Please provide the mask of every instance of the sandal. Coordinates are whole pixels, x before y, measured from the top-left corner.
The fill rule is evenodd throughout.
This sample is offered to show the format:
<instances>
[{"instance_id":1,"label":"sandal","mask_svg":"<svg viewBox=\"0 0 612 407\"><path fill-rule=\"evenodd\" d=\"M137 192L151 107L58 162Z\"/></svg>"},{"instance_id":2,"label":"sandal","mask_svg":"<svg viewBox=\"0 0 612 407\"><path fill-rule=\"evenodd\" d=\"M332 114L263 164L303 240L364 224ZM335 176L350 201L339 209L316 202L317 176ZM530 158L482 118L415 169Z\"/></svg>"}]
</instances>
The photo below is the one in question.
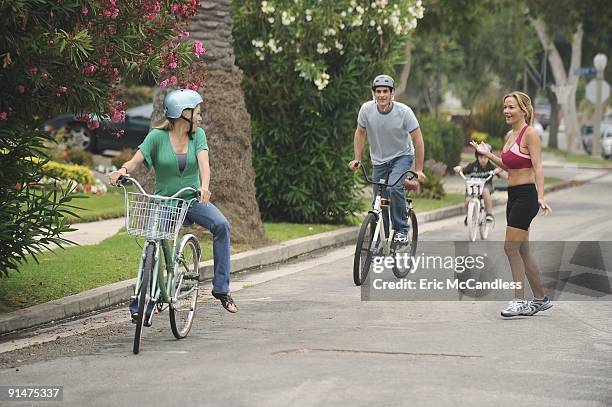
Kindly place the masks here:
<instances>
[{"instance_id":1,"label":"sandal","mask_svg":"<svg viewBox=\"0 0 612 407\"><path fill-rule=\"evenodd\" d=\"M216 293L213 291L211 291L212 296L217 299L221 301L222 306L230 313L234 313L238 312L238 308L234 301L229 293L226 294Z\"/></svg>"}]
</instances>

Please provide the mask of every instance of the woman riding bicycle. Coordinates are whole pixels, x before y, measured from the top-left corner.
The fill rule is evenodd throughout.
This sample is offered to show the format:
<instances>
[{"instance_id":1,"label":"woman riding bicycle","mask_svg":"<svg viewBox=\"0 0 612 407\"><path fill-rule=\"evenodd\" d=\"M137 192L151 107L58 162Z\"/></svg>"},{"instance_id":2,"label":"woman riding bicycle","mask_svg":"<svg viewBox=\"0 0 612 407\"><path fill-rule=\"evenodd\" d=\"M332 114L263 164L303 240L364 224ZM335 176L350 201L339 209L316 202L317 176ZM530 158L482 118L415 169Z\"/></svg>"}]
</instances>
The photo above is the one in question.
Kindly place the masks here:
<instances>
[{"instance_id":1,"label":"woman riding bicycle","mask_svg":"<svg viewBox=\"0 0 612 407\"><path fill-rule=\"evenodd\" d=\"M474 178L488 178L491 171L494 171L494 174L507 179L507 177L503 171L499 168L495 167L488 157L479 153L476 149L475 154L476 159L464 167L458 165L453 168L456 173L463 172L466 176ZM494 218L492 212L493 207L492 200L493 187L491 178L485 183L485 187L483 191L483 197L487 222L493 222ZM470 198L467 189L466 192L465 203L466 211ZM488 143L482 145L486 151L491 152L491 147ZM463 222L467 227L467 215Z\"/></svg>"},{"instance_id":2,"label":"woman riding bicycle","mask_svg":"<svg viewBox=\"0 0 612 407\"><path fill-rule=\"evenodd\" d=\"M213 238L214 274L212 295L219 300L227 311L235 313L238 309L230 294L229 288L230 276L230 226L224 215L210 201L211 193L209 189L210 173L208 147L204 130L200 126L202 121L200 105L203 101L201 96L195 91L187 89L179 89L168 93L163 102L165 120L153 127L132 158L123 164L119 169L110 174L110 183L115 185L119 177L135 170L142 162L147 168L154 167L156 176L156 186L155 195L170 196L185 187L191 187L200 191L200 200L192 204L187 213L187 219L211 231ZM135 300L129 307L133 317L137 311Z\"/></svg>"}]
</instances>

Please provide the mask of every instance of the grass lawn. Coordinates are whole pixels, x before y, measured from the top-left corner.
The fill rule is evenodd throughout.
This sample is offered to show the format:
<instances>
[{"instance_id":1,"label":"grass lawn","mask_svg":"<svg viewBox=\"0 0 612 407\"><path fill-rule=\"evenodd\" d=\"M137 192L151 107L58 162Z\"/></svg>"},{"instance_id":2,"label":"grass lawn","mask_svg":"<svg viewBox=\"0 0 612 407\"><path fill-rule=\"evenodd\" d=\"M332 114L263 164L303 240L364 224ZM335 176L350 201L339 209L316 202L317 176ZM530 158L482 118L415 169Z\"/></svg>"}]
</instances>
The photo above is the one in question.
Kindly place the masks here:
<instances>
[{"instance_id":1,"label":"grass lawn","mask_svg":"<svg viewBox=\"0 0 612 407\"><path fill-rule=\"evenodd\" d=\"M85 198L78 198L71 201L71 204L80 208L73 210L80 218L68 216L69 220L74 223L89 222L115 218L123 216L125 211L124 204L124 193L112 191L105 194L87 194Z\"/></svg>"},{"instance_id":2,"label":"grass lawn","mask_svg":"<svg viewBox=\"0 0 612 407\"><path fill-rule=\"evenodd\" d=\"M39 264L32 260L22 266L19 273L12 272L9 277L0 279L0 313L7 312L57 299L108 284L136 277L141 248L138 241L123 231L97 245L74 247L48 252L38 256ZM277 242L337 229L345 225L290 224L286 223L263 223L270 241ZM202 250L202 260L212 259L212 241L206 237L200 239ZM232 247L233 253L246 249L237 245Z\"/></svg>"}]
</instances>

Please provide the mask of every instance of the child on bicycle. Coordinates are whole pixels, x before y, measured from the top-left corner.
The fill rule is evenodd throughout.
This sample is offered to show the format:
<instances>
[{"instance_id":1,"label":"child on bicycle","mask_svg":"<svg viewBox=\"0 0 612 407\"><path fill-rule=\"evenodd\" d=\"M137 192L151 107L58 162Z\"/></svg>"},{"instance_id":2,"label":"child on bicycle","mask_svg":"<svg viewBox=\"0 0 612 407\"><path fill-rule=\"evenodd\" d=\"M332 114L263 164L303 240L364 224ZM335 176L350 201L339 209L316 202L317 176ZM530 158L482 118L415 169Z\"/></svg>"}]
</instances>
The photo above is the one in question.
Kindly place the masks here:
<instances>
[{"instance_id":1,"label":"child on bicycle","mask_svg":"<svg viewBox=\"0 0 612 407\"><path fill-rule=\"evenodd\" d=\"M487 178L490 171L494 171L494 174L507 180L507 177L503 171L497 167L485 156L476 151L475 152L475 157L476 159L464 167L458 165L453 168L456 173L463 172L465 176L473 178ZM492 192L494 191L491 178L486 183L483 192L483 197L485 206L486 218L486 222L493 222L494 218L492 211ZM470 197L466 189L465 196L465 203L466 211ZM490 152L492 147L488 144L484 144L484 148ZM467 214L464 220L464 225L467 226Z\"/></svg>"}]
</instances>

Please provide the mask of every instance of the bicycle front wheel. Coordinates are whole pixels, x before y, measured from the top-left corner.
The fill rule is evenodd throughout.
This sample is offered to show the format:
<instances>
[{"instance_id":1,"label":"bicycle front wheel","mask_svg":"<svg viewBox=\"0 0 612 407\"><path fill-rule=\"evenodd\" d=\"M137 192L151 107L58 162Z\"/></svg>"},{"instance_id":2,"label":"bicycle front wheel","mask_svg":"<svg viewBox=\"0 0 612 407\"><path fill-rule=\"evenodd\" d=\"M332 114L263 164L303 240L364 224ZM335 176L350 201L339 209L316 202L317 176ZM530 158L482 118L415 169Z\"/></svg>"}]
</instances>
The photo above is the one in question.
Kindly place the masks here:
<instances>
[{"instance_id":1,"label":"bicycle front wheel","mask_svg":"<svg viewBox=\"0 0 612 407\"><path fill-rule=\"evenodd\" d=\"M482 240L486 240L488 237L488 235L493 226L492 222L488 222L486 219L486 215L485 211L481 207L481 214L480 218L481 220L479 225L480 237Z\"/></svg>"},{"instance_id":2,"label":"bicycle front wheel","mask_svg":"<svg viewBox=\"0 0 612 407\"><path fill-rule=\"evenodd\" d=\"M353 276L355 285L359 286L363 284L368 274L374 253L376 242L373 241L377 224L377 217L372 213L368 213L362 224L360 231L359 231L354 259Z\"/></svg>"},{"instance_id":3,"label":"bicycle front wheel","mask_svg":"<svg viewBox=\"0 0 612 407\"><path fill-rule=\"evenodd\" d=\"M146 249L141 276L140 287L138 295L138 315L137 319L133 345L133 353L138 355L141 345L143 324L146 316L145 315L146 310L151 299L150 292L150 282L155 260L154 258L155 254L155 244L150 243Z\"/></svg>"},{"instance_id":4,"label":"bicycle front wheel","mask_svg":"<svg viewBox=\"0 0 612 407\"><path fill-rule=\"evenodd\" d=\"M170 306L170 323L173 334L177 339L181 339L187 336L192 326L197 303L198 291L200 252L200 247L195 237L190 237L177 253L175 268L176 271L174 289L172 296L173 300Z\"/></svg>"},{"instance_id":5,"label":"bicycle front wheel","mask_svg":"<svg viewBox=\"0 0 612 407\"><path fill-rule=\"evenodd\" d=\"M393 271L394 275L398 278L404 278L413 268L413 260L416 253L418 240L418 224L416 215L413 209L409 209L407 218L410 232L410 240L408 244L403 244L398 246L396 242L393 243L396 247L394 254L395 262L394 260Z\"/></svg>"},{"instance_id":6,"label":"bicycle front wheel","mask_svg":"<svg viewBox=\"0 0 612 407\"><path fill-rule=\"evenodd\" d=\"M480 205L476 199L471 199L468 204L467 220L468 232L468 237L471 242L475 241L478 233L478 222Z\"/></svg>"}]
</instances>

